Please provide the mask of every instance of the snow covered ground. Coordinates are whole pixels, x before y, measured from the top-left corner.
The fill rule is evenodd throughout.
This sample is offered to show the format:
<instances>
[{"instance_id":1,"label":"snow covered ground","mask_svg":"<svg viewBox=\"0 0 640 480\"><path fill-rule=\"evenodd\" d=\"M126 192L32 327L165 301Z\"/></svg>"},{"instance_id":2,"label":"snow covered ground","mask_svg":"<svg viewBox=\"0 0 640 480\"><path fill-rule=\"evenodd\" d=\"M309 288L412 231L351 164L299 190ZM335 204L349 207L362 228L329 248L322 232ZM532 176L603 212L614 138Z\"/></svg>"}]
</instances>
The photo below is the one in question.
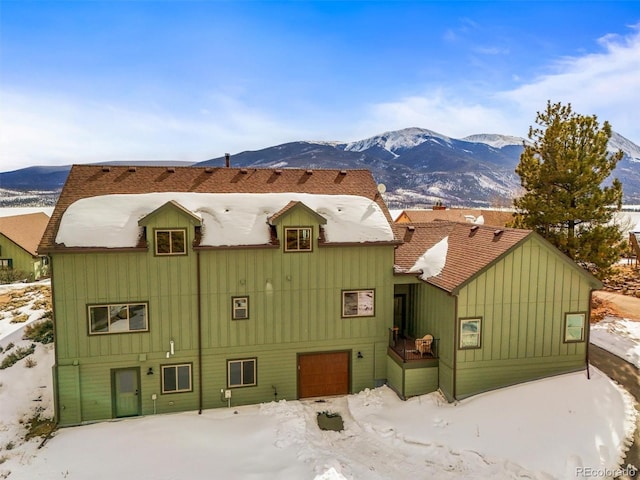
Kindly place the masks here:
<instances>
[{"instance_id":1,"label":"snow covered ground","mask_svg":"<svg viewBox=\"0 0 640 480\"><path fill-rule=\"evenodd\" d=\"M640 368L640 321L636 321L628 319L622 319L614 317L605 317L603 320L591 326L591 333L590 342L618 356Z\"/></svg>"},{"instance_id":2,"label":"snow covered ground","mask_svg":"<svg viewBox=\"0 0 640 480\"><path fill-rule=\"evenodd\" d=\"M61 429L39 450L40 439L24 442L24 421L37 409L51 415L51 366L53 359L51 346L38 345L35 355L36 367L26 368L26 359L0 372L0 478L21 479L151 479L155 480L228 478L237 479L307 479L326 480L349 479L545 479L583 478L594 471L613 474L620 465L635 426L633 399L593 367L590 381L583 371L481 394L456 404L448 404L436 393L417 397L403 403L387 386L325 401L282 401L258 405L208 410L199 416L196 412L151 416ZM340 413L345 423L343 432L319 430L316 420L318 412ZM0 339L0 346L21 343L19 331Z\"/></svg>"}]
</instances>

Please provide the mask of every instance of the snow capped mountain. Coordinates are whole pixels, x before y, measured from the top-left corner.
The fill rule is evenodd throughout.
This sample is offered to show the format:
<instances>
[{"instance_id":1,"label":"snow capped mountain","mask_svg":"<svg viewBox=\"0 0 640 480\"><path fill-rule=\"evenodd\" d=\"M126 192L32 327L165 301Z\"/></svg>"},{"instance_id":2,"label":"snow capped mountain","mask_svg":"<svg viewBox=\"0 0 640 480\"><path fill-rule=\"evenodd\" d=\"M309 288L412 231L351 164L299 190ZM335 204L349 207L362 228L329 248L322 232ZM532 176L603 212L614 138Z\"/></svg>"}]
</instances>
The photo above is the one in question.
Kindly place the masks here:
<instances>
[{"instance_id":1,"label":"snow capped mountain","mask_svg":"<svg viewBox=\"0 0 640 480\"><path fill-rule=\"evenodd\" d=\"M463 138L462 140L470 142L481 143L500 149L507 146L521 146L525 143L529 143L530 141L521 137L511 136L496 134L474 134ZM612 153L622 150L631 162L640 162L640 147L616 132L612 132L612 135L608 143L608 151Z\"/></svg>"},{"instance_id":2,"label":"snow capped mountain","mask_svg":"<svg viewBox=\"0 0 640 480\"><path fill-rule=\"evenodd\" d=\"M407 128L401 130L385 132L385 133L359 141L349 143L345 148L346 151L352 151L361 152L375 147L379 147L396 155L398 151L413 148L425 142L430 141L438 142L442 141L447 144L451 144L451 138L430 130L418 128Z\"/></svg>"},{"instance_id":3,"label":"snow capped mountain","mask_svg":"<svg viewBox=\"0 0 640 480\"><path fill-rule=\"evenodd\" d=\"M500 149L506 146L516 145L517 146L522 146L523 142L527 142L527 140L521 137L512 136L497 134L475 134L463 138L460 140L477 143L483 143L492 147Z\"/></svg>"},{"instance_id":4,"label":"snow capped mountain","mask_svg":"<svg viewBox=\"0 0 640 480\"><path fill-rule=\"evenodd\" d=\"M429 206L438 200L448 205L488 207L511 205L512 199L521 192L520 180L515 171L526 140L520 137L496 134L474 134L458 140L424 128L408 128L387 132L354 142L326 141L299 141L282 144L255 151L245 151L231 155L232 167L271 168L343 169L356 168L370 170L377 181L387 186L385 198L392 208L404 208L414 206ZM31 167L13 172L0 173L0 187L23 191L48 190L50 195L56 194L66 178L70 167ZM623 183L624 204L640 204L640 147L617 133L613 133L608 147L612 151L622 150L625 154L613 174ZM225 165L224 156L200 162L194 165L220 167ZM0 194L0 206L4 200Z\"/></svg>"},{"instance_id":5,"label":"snow capped mountain","mask_svg":"<svg viewBox=\"0 0 640 480\"><path fill-rule=\"evenodd\" d=\"M632 162L640 162L640 147L616 132L612 132L612 135L609 141L608 146L608 150L611 152L615 152L621 149Z\"/></svg>"}]
</instances>

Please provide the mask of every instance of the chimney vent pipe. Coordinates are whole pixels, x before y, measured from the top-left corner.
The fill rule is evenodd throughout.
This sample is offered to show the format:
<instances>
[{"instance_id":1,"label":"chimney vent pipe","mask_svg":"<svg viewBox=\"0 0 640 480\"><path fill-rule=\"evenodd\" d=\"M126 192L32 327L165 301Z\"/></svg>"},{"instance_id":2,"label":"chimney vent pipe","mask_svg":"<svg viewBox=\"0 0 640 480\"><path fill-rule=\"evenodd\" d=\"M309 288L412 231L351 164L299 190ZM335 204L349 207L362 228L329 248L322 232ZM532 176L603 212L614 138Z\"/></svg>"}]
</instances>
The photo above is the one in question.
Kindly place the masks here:
<instances>
[{"instance_id":1,"label":"chimney vent pipe","mask_svg":"<svg viewBox=\"0 0 640 480\"><path fill-rule=\"evenodd\" d=\"M230 155L229 153L225 153L225 166L226 168L230 168Z\"/></svg>"}]
</instances>

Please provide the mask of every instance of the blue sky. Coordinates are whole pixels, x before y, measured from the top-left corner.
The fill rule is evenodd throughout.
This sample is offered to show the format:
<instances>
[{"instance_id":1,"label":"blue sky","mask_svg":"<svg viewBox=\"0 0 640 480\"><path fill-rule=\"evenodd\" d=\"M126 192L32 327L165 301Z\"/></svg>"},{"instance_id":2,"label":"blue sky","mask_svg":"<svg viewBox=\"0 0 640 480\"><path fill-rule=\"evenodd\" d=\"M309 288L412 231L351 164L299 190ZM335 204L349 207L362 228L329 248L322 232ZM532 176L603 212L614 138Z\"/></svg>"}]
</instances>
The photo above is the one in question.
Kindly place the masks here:
<instances>
[{"instance_id":1,"label":"blue sky","mask_svg":"<svg viewBox=\"0 0 640 480\"><path fill-rule=\"evenodd\" d=\"M198 161L298 140L356 141L385 131L418 126L457 138L476 133L499 133L526 137L537 111L545 109L547 100L572 104L576 112L609 121L615 131L640 145L640 1L572 2L389 1L325 2L94 0L57 1L0 0L0 172L30 166L141 159Z\"/></svg>"}]
</instances>

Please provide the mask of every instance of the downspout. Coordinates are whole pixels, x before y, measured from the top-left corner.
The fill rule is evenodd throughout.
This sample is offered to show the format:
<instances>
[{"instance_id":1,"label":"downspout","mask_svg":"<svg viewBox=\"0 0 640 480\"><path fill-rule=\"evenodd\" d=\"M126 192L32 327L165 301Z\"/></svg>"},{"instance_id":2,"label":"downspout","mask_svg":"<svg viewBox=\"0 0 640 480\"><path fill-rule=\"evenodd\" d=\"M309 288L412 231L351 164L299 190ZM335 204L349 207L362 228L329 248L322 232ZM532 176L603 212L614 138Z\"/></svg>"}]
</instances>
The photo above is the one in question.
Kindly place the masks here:
<instances>
[{"instance_id":1,"label":"downspout","mask_svg":"<svg viewBox=\"0 0 640 480\"><path fill-rule=\"evenodd\" d=\"M54 365L52 369L53 380L55 388L54 389L54 393L55 397L54 402L55 407L54 411L54 415L56 426L58 425L60 417L60 405L59 386L58 367L59 365L58 350L55 346L58 338L57 327L57 323L55 319L55 303L54 286L53 275L54 271L53 264L53 256L50 256L50 285L52 305L52 318L53 324L54 346Z\"/></svg>"},{"instance_id":2,"label":"downspout","mask_svg":"<svg viewBox=\"0 0 640 480\"><path fill-rule=\"evenodd\" d=\"M201 295L201 264L200 251L196 250L197 268L197 326L198 334L197 332L198 354L198 376L199 406L198 414L202 414L203 406L203 384L202 377L203 379L202 368L202 323L201 302L202 304Z\"/></svg>"},{"instance_id":3,"label":"downspout","mask_svg":"<svg viewBox=\"0 0 640 480\"><path fill-rule=\"evenodd\" d=\"M591 308L592 302L593 293L593 289L589 289L589 301L587 313L587 317L585 320L586 323L585 328L585 343L586 341L585 350L585 364L586 368L587 378L590 379L589 359L590 331Z\"/></svg>"},{"instance_id":4,"label":"downspout","mask_svg":"<svg viewBox=\"0 0 640 480\"><path fill-rule=\"evenodd\" d=\"M454 294L454 328L453 343L454 341L453 350L453 376L452 395L454 400L457 400L457 359L458 351L457 347L458 343L458 323L459 325L458 316L458 296Z\"/></svg>"}]
</instances>

